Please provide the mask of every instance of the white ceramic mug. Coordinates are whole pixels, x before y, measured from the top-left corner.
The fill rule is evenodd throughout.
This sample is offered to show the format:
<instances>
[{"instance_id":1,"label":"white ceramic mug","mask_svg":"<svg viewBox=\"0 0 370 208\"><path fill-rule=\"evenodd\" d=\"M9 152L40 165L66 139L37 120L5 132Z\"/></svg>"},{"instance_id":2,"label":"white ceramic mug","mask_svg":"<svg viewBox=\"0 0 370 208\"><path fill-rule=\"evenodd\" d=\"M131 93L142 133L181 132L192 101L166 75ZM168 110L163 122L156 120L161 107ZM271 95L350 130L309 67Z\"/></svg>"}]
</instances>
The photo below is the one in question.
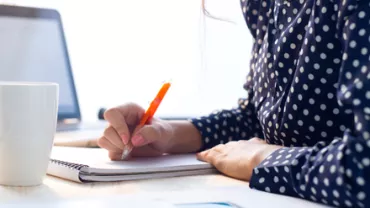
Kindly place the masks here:
<instances>
[{"instance_id":1,"label":"white ceramic mug","mask_svg":"<svg viewBox=\"0 0 370 208\"><path fill-rule=\"evenodd\" d=\"M57 83L0 82L0 185L17 186L33 186L42 184L48 166L56 129L58 105L59 87Z\"/></svg>"}]
</instances>

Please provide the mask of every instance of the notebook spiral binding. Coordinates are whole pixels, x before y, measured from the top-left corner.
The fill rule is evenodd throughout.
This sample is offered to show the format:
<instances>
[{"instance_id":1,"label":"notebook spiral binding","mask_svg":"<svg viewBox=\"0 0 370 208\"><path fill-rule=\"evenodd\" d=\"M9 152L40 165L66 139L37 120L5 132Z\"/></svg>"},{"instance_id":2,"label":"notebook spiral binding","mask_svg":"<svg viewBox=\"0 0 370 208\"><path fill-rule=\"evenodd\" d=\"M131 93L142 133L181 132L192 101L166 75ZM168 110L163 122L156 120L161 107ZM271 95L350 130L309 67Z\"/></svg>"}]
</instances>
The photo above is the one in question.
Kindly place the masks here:
<instances>
[{"instance_id":1,"label":"notebook spiral binding","mask_svg":"<svg viewBox=\"0 0 370 208\"><path fill-rule=\"evenodd\" d=\"M51 159L52 164L53 163L57 163L56 164L70 168L70 169L81 170L81 168L85 167L89 167L86 165L76 163L72 163L58 160L54 159Z\"/></svg>"}]
</instances>

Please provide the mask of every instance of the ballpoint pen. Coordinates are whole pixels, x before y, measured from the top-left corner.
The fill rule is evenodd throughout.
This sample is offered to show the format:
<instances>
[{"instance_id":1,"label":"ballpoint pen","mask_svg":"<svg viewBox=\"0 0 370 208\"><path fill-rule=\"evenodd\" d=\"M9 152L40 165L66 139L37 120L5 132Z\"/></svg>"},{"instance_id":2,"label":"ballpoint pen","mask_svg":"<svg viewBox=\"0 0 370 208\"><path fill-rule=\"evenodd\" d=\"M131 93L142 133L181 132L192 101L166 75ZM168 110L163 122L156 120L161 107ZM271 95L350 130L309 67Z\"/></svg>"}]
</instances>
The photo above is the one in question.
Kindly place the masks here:
<instances>
[{"instance_id":1,"label":"ballpoint pen","mask_svg":"<svg viewBox=\"0 0 370 208\"><path fill-rule=\"evenodd\" d=\"M139 124L138 125L137 129L139 129L150 121L150 120L154 115L156 111L167 92L172 83L168 82L165 82L162 86L161 88L154 99L153 99L148 108L141 119ZM124 147L121 158L123 160L127 158L133 149L133 146L130 140L126 146Z\"/></svg>"}]
</instances>

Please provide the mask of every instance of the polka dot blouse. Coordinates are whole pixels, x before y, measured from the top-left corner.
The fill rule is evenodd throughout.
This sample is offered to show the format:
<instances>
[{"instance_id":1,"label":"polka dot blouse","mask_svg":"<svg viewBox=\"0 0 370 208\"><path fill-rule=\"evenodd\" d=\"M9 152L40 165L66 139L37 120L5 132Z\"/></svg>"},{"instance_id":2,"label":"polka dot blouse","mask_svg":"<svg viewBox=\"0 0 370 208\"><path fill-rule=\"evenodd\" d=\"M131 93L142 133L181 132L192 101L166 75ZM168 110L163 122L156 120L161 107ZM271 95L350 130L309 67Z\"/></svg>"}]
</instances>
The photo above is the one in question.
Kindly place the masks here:
<instances>
[{"instance_id":1,"label":"polka dot blouse","mask_svg":"<svg viewBox=\"0 0 370 208\"><path fill-rule=\"evenodd\" d=\"M205 149L233 140L239 140L257 137L265 139L267 143L285 146L276 151L255 168L250 184L252 188L268 192L287 195L339 207L370 207L370 4L368 0L241 0L241 7L248 27L254 39L254 43L250 68L244 87L247 93L245 98L240 99L238 107L228 110L220 110L209 115L191 120L201 133Z\"/></svg>"}]
</instances>

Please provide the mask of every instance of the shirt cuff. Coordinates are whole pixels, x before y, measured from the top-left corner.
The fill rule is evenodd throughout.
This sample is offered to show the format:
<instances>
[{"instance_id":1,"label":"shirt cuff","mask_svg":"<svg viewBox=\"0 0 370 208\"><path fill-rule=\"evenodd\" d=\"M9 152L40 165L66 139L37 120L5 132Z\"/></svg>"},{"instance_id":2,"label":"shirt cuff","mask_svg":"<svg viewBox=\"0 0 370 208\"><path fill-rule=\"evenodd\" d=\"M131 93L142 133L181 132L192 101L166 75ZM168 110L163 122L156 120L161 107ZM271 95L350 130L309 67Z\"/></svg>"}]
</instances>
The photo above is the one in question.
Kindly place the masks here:
<instances>
[{"instance_id":1,"label":"shirt cuff","mask_svg":"<svg viewBox=\"0 0 370 208\"><path fill-rule=\"evenodd\" d=\"M275 151L271 154L264 160L255 168L254 168L250 183L250 187L253 189L257 189L263 191L274 193L282 194L292 196L297 196L297 191L294 187L292 177L297 177L292 175L292 168L294 168L298 165L301 155L307 155L308 152L313 151L308 147L284 147Z\"/></svg>"},{"instance_id":2,"label":"shirt cuff","mask_svg":"<svg viewBox=\"0 0 370 208\"><path fill-rule=\"evenodd\" d=\"M199 132L201 136L202 142L202 148L199 150L200 152L211 148L215 146L214 142L215 143L218 137L218 135L214 133L212 136L213 131L214 132L216 132L217 125L213 124L214 125L210 125L213 123L210 117L201 117L199 118L194 118L190 119L190 121Z\"/></svg>"}]
</instances>

